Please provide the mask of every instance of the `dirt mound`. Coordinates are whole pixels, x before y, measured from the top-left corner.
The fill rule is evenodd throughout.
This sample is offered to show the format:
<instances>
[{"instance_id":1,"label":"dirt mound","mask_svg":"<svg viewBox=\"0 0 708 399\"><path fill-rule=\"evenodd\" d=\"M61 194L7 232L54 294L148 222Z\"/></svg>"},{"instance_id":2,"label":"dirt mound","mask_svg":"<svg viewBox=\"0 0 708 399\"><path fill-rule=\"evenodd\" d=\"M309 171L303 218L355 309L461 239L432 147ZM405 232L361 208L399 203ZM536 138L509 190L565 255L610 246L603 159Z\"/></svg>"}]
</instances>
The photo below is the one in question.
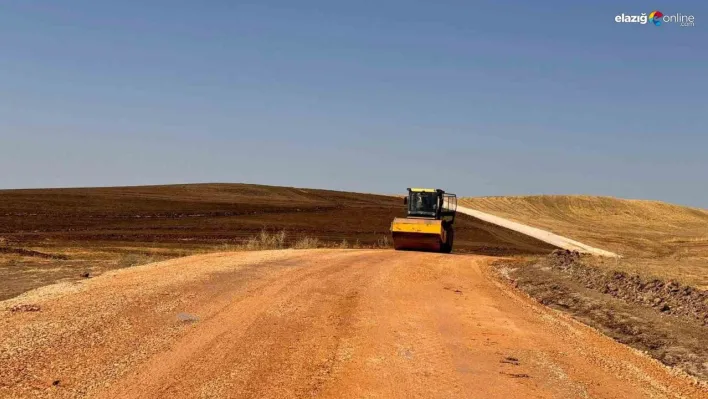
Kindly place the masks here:
<instances>
[{"instance_id":1,"label":"dirt mound","mask_svg":"<svg viewBox=\"0 0 708 399\"><path fill-rule=\"evenodd\" d=\"M684 285L675 280L663 281L658 279L646 280L636 274L630 274L619 271L607 271L588 265L593 263L594 258L585 256L573 251L556 250L542 261L543 265L549 266L569 275L575 280L587 287L623 300L651 307L659 311L672 315L687 316L695 319L703 325L708 325L708 291L700 290L690 286Z\"/></svg>"}]
</instances>

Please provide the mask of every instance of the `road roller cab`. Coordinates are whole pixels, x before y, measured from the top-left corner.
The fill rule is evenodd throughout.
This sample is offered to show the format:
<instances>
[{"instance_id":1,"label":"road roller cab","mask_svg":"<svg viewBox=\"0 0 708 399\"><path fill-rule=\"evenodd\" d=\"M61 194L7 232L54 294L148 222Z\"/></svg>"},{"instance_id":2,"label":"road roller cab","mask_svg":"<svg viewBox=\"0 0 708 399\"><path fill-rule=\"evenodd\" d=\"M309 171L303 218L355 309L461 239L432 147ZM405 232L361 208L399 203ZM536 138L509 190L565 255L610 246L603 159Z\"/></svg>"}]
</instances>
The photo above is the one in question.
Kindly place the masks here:
<instances>
[{"instance_id":1,"label":"road roller cab","mask_svg":"<svg viewBox=\"0 0 708 399\"><path fill-rule=\"evenodd\" d=\"M404 203L407 207L407 218L394 218L391 227L391 231L395 249L400 250L411 250L432 251L448 253L452 251L454 236L453 224L455 219L457 204L457 199L455 194L446 193L440 189L408 188L408 194L404 199Z\"/></svg>"}]
</instances>

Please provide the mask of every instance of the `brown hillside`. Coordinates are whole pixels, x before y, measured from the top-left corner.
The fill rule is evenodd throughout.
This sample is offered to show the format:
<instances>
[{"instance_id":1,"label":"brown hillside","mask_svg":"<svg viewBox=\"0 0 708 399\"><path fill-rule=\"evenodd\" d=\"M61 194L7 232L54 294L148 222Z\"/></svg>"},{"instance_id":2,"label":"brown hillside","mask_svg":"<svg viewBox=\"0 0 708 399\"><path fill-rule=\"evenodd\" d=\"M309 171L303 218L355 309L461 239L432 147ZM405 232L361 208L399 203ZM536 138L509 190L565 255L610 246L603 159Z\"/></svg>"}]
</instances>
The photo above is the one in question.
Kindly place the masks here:
<instances>
[{"instance_id":1,"label":"brown hillside","mask_svg":"<svg viewBox=\"0 0 708 399\"><path fill-rule=\"evenodd\" d=\"M285 231L290 242L306 237L318 238L326 245L340 244L345 239L349 245L373 246L389 235L390 220L404 214L402 200L396 197L312 189L241 184L193 184L159 186L17 190L0 190L0 247L6 248L0 255L0 279L4 276L8 282L0 292L0 298L64 278L72 278L87 270L95 274L109 268L129 266L143 261L230 248L265 229L270 232ZM456 251L495 255L537 254L549 252L554 248L538 241L463 215L457 222Z\"/></svg>"}]
</instances>

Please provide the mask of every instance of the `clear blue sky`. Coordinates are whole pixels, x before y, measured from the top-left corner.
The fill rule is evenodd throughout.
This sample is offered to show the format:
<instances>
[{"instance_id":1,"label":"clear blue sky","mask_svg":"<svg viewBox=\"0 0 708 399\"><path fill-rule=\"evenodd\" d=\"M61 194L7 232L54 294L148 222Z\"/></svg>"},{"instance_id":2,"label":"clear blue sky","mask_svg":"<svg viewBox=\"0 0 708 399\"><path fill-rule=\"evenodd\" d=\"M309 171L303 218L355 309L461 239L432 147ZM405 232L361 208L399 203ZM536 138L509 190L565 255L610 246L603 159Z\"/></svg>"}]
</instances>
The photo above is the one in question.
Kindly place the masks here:
<instances>
[{"instance_id":1,"label":"clear blue sky","mask_svg":"<svg viewBox=\"0 0 708 399\"><path fill-rule=\"evenodd\" d=\"M252 1L3 1L0 13L0 188L127 185L197 182L242 182L390 193L402 192L408 186L436 186L468 196L531 194L591 194L656 199L708 208L708 1L667 1L649 5L644 1L511 1ZM694 14L696 26L616 24L615 14L651 12L653 6L665 13Z\"/></svg>"}]
</instances>

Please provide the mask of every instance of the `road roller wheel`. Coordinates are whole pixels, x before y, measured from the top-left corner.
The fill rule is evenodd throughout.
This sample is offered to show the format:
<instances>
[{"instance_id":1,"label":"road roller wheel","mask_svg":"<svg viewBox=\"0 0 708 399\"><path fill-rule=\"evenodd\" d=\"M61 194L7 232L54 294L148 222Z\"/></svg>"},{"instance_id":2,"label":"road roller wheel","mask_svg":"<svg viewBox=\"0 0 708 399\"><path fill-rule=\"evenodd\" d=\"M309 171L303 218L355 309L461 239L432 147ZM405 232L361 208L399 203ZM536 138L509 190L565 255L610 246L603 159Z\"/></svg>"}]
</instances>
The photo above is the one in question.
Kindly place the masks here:
<instances>
[{"instance_id":1,"label":"road roller wheel","mask_svg":"<svg viewBox=\"0 0 708 399\"><path fill-rule=\"evenodd\" d=\"M451 253L452 251L454 239L454 231L452 227L447 228L446 241L441 246L440 252L443 253Z\"/></svg>"}]
</instances>

